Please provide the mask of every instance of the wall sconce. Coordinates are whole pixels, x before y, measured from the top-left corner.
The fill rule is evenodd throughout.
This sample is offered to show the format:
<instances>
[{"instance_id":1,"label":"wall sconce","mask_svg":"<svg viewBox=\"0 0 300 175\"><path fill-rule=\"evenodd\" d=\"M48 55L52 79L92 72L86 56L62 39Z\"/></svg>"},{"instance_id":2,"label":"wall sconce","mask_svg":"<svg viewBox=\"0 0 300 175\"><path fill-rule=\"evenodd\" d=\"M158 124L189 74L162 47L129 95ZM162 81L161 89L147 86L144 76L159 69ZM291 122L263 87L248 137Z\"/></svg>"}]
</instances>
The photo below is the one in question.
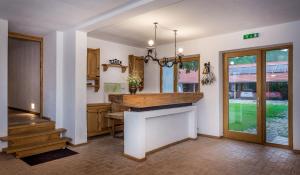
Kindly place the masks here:
<instances>
[{"instance_id":1,"label":"wall sconce","mask_svg":"<svg viewBox=\"0 0 300 175\"><path fill-rule=\"evenodd\" d=\"M206 62L208 63L204 63L204 67L203 72L202 71L203 76L201 80L201 84L204 85L209 85L213 83L216 79L214 74L215 73L211 72L210 62Z\"/></svg>"},{"instance_id":2,"label":"wall sconce","mask_svg":"<svg viewBox=\"0 0 300 175\"><path fill-rule=\"evenodd\" d=\"M35 103L31 103L31 109L35 109Z\"/></svg>"}]
</instances>

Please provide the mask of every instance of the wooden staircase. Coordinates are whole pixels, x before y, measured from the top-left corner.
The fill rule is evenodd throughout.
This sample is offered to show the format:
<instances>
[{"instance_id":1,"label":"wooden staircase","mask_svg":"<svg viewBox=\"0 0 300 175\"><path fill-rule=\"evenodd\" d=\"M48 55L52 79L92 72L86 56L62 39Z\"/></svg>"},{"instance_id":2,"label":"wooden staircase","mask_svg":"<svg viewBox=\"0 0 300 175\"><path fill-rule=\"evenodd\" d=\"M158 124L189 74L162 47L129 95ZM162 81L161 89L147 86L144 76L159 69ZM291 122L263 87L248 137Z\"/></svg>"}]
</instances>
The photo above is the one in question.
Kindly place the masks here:
<instances>
[{"instance_id":1,"label":"wooden staircase","mask_svg":"<svg viewBox=\"0 0 300 175\"><path fill-rule=\"evenodd\" d=\"M4 149L3 151L9 154L14 154L18 158L20 158L38 154L55 150L65 148L67 143L67 142L71 141L67 138L61 138L61 134L67 130L63 129L55 129L55 122L51 121L46 121L44 122L26 125L10 126L8 129L8 137L4 137L0 138L1 141L8 141L8 148Z\"/></svg>"}]
</instances>

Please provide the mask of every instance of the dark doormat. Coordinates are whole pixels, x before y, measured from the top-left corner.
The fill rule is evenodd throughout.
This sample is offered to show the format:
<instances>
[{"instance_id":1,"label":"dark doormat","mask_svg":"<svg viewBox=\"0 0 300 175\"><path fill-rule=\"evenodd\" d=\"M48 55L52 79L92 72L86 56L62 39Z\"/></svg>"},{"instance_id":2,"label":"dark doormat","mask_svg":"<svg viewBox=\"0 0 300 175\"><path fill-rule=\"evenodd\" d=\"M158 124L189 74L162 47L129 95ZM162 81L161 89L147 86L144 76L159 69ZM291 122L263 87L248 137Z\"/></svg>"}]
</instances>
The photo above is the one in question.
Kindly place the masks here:
<instances>
[{"instance_id":1,"label":"dark doormat","mask_svg":"<svg viewBox=\"0 0 300 175\"><path fill-rule=\"evenodd\" d=\"M59 159L70 156L78 154L77 152L70 150L66 148L67 149L61 149L39 154L27 157L20 159L22 160L28 164L32 166L48 162L54 160Z\"/></svg>"}]
</instances>

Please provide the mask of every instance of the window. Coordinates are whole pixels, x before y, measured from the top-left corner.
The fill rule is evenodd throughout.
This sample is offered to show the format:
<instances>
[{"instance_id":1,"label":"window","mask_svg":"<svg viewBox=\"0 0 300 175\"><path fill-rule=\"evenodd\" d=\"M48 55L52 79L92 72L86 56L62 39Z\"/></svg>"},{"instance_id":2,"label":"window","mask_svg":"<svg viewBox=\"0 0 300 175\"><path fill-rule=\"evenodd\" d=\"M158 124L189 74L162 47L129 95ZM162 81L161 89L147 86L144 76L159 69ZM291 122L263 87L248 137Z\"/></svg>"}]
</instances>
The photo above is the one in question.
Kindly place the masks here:
<instances>
[{"instance_id":1,"label":"window","mask_svg":"<svg viewBox=\"0 0 300 175\"><path fill-rule=\"evenodd\" d=\"M162 86L163 92L170 92L168 93L174 92L174 66L170 67L169 69L169 67L165 67L161 68L162 70Z\"/></svg>"},{"instance_id":2,"label":"window","mask_svg":"<svg viewBox=\"0 0 300 175\"><path fill-rule=\"evenodd\" d=\"M179 68L179 64L174 66L170 68L166 67L162 67L160 76L161 80L161 92L165 93L176 92L181 92L179 93L188 92L199 92L200 90L200 66L199 61L200 63L200 57L197 55L198 56L186 57L182 59L183 64L183 68L181 69Z\"/></svg>"}]
</instances>

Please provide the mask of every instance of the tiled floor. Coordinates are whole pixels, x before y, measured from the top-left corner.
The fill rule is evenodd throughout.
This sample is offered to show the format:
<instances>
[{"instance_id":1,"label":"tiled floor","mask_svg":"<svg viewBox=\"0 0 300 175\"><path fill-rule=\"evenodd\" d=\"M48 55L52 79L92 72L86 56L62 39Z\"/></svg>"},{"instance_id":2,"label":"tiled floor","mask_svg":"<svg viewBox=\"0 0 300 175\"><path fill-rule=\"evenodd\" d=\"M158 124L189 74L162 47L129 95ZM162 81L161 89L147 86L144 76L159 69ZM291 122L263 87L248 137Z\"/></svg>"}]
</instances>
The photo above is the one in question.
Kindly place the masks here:
<instances>
[{"instance_id":1,"label":"tiled floor","mask_svg":"<svg viewBox=\"0 0 300 175\"><path fill-rule=\"evenodd\" d=\"M33 175L46 175L50 174L65 175L75 175L79 174L88 175L88 174L103 175L109 174L120 175L124 174L129 175L139 174L160 175L166 174L171 175L175 174L184 175L192 174L193 175L220 175L224 174L233 175L242 175L246 174L253 175L288 175L292 174L296 175L300 175L300 155L295 154L288 150L262 146L262 145L253 144L223 139L213 139L204 137L200 137L195 141L188 141L157 152L148 156L147 161L140 163L122 157L123 143L122 139L114 139L109 136L105 136L92 140L89 144L73 148L72 149L80 153L80 154L31 167L25 163L9 155L0 154L0 175L12 175L16 174Z\"/></svg>"}]
</instances>

